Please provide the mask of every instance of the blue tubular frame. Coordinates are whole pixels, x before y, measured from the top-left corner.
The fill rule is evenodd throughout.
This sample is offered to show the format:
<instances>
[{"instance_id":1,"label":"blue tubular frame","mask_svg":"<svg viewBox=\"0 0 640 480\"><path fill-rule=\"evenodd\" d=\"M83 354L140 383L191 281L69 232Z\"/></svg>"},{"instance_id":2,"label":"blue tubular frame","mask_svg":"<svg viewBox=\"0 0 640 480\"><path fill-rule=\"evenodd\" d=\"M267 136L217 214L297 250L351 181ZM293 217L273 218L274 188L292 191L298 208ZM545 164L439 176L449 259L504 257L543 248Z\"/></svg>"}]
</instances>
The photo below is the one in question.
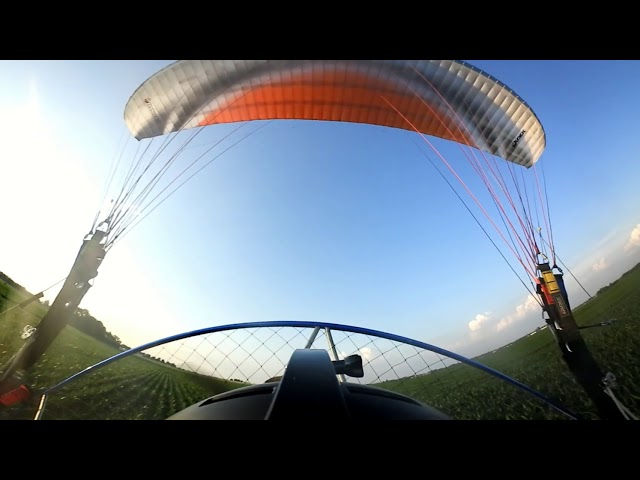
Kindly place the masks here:
<instances>
[{"instance_id":1,"label":"blue tubular frame","mask_svg":"<svg viewBox=\"0 0 640 480\"><path fill-rule=\"evenodd\" d=\"M534 389L502 373L476 361L433 345L405 337L367 328L331 323L282 320L283 321L274 321L239 323L205 328L182 333L147 343L120 353L91 366L71 376L42 392L43 402L46 396L85 375L93 371L103 367L115 361L139 352L179 340L206 334L232 330L266 327L322 328L372 336L410 345L442 355L479 369L524 391L539 399L554 409L571 419L578 419L577 415Z\"/></svg>"}]
</instances>

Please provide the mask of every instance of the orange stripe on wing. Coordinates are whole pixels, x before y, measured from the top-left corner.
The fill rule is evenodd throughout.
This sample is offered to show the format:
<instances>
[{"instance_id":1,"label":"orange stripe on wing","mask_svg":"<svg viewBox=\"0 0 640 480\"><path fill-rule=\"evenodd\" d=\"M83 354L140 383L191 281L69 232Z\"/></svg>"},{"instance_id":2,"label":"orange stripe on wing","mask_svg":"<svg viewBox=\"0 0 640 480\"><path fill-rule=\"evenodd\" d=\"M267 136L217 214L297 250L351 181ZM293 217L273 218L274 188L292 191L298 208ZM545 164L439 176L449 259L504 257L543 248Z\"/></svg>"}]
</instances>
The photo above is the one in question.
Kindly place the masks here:
<instances>
[{"instance_id":1,"label":"orange stripe on wing","mask_svg":"<svg viewBox=\"0 0 640 480\"><path fill-rule=\"evenodd\" d=\"M422 133L470 145L475 145L466 132L461 131L454 120L455 116L442 103L419 98L400 82L376 78L360 72L333 69L321 71L315 70L300 73L285 81L281 80L262 84L243 91L238 97L210 113L200 122L200 126L244 121L274 119L318 120L363 123L397 128L414 131L413 127L390 107L389 103L399 110Z\"/></svg>"}]
</instances>

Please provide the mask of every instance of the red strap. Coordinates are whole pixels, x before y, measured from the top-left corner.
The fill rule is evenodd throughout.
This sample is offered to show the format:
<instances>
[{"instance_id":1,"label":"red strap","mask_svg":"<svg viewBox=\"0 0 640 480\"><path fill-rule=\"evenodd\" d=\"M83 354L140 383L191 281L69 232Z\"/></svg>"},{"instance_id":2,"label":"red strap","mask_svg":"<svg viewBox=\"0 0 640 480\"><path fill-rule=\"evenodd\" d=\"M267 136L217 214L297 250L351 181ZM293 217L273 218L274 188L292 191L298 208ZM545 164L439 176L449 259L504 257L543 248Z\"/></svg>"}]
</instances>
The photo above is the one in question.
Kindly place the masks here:
<instances>
[{"instance_id":1,"label":"red strap","mask_svg":"<svg viewBox=\"0 0 640 480\"><path fill-rule=\"evenodd\" d=\"M4 394L0 396L0 403L6 406L10 406L12 405L28 399L31 395L31 393L27 386L21 384L19 387Z\"/></svg>"}]
</instances>

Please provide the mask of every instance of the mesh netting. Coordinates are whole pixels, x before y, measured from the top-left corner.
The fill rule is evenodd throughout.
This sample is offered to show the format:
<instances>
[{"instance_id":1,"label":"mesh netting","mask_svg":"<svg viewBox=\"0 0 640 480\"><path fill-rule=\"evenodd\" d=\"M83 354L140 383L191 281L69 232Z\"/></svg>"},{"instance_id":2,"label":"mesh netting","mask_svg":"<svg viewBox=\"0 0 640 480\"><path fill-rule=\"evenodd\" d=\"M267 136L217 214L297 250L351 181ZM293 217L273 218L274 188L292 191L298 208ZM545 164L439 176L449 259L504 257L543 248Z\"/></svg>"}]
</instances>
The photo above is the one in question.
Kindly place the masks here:
<instances>
[{"instance_id":1,"label":"mesh netting","mask_svg":"<svg viewBox=\"0 0 640 480\"><path fill-rule=\"evenodd\" d=\"M41 419L164 419L189 406L221 393L246 386L264 383L282 376L293 352L302 348L325 349L333 360L342 360L351 355L360 355L365 375L361 378L339 375L341 381L372 385L397 392L434 407L455 418L482 419L526 418L562 418L538 399L506 382L477 369L440 354L395 340L361 333L318 327L273 326L250 328L239 328L196 335L166 343L119 359L71 380L47 395Z\"/></svg>"}]
</instances>

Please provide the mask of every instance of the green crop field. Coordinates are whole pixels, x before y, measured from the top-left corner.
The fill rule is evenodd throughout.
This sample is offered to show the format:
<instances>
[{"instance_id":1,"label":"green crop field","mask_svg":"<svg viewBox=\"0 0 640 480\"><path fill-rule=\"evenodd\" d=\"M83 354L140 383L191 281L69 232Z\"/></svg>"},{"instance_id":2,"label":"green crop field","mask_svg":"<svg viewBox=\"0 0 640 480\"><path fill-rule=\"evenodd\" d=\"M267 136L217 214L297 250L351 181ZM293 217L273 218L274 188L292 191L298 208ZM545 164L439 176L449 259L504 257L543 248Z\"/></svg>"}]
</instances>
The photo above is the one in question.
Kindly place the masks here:
<instances>
[{"instance_id":1,"label":"green crop field","mask_svg":"<svg viewBox=\"0 0 640 480\"><path fill-rule=\"evenodd\" d=\"M640 412L640 266L636 266L611 285L601 290L597 296L573 310L578 324L584 326L615 319L614 325L581 330L586 342L603 371L615 373L619 386L616 396L633 412ZM432 405L460 419L547 419L564 418L536 399L472 367L459 364L421 377L388 382L384 386ZM475 359L516 379L564 405L585 418L598 419L595 409L567 368L549 329L544 329L531 336L526 336L494 352L479 356Z\"/></svg>"},{"instance_id":2,"label":"green crop field","mask_svg":"<svg viewBox=\"0 0 640 480\"><path fill-rule=\"evenodd\" d=\"M157 359L135 354L99 369L64 387L49 397L43 419L162 419L196 402L219 393L247 384L190 372ZM442 410L457 419L558 419L563 417L536 398L475 368L460 364L456 364L427 374L380 383L376 386L403 393ZM582 330L586 341L604 372L614 372L619 384L616 394L623 403L637 414L640 408L640 266L636 266L611 285L602 289L596 297L574 309L578 324L585 325L615 319L613 325ZM479 362L496 369L537 390L586 418L597 418L595 410L562 361L559 350L549 330L545 328L499 349L476 358ZM25 380L37 393L84 369L117 353L118 349L101 342L68 325L42 358L29 372ZM26 324L35 325L46 310L38 301L24 308L16 307L0 316L0 365L4 365L24 342L19 336ZM36 394L31 402L15 407L0 407L0 419L20 419L33 418L39 398ZM0 281L0 313L27 298L28 294Z\"/></svg>"}]
</instances>

